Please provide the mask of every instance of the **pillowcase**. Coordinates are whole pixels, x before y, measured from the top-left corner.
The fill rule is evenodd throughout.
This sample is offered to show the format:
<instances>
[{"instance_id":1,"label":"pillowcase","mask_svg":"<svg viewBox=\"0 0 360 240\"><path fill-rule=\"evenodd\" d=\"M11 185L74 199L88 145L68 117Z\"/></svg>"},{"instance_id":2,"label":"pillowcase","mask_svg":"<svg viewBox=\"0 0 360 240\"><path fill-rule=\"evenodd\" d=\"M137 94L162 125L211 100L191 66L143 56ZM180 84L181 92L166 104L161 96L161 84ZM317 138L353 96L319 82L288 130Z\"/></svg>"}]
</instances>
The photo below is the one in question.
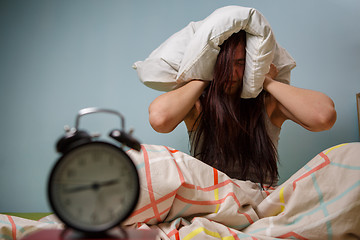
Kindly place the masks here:
<instances>
[{"instance_id":1,"label":"pillowcase","mask_svg":"<svg viewBox=\"0 0 360 240\"><path fill-rule=\"evenodd\" d=\"M193 37L196 30L201 24L201 22L190 22L185 28L174 34L169 38L150 54L148 58L143 61L134 62L133 68L136 69L140 80L147 86L156 90L165 91L169 91L174 89L180 87L176 80L179 69L187 46Z\"/></svg>"},{"instance_id":2,"label":"pillowcase","mask_svg":"<svg viewBox=\"0 0 360 240\"><path fill-rule=\"evenodd\" d=\"M234 33L243 30L246 32L247 43L246 50L246 63L243 81L243 90L241 96L243 98L250 98L255 97L261 92L265 75L269 70L271 62L277 66L279 73L276 80L290 84L290 71L296 66L295 62L285 49L278 45L272 32L270 25L260 12L253 8L237 6L228 6L218 9L202 21L192 22L184 28L173 35L150 54L148 58L143 61L136 62L133 67L137 70L140 80L147 86L160 91L169 91L177 88L185 84L192 79L198 79L210 81L213 79L213 69L222 43Z\"/></svg>"}]
</instances>

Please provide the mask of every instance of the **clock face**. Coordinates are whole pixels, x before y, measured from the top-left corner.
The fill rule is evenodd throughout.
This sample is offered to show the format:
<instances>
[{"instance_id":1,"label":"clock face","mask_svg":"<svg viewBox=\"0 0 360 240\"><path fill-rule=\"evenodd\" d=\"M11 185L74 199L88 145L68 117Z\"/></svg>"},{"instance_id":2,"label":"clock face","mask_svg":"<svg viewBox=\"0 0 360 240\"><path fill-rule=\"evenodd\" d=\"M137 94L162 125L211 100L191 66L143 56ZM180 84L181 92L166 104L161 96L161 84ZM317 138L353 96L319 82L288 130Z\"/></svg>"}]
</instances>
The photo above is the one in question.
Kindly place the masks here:
<instances>
[{"instance_id":1,"label":"clock face","mask_svg":"<svg viewBox=\"0 0 360 240\"><path fill-rule=\"evenodd\" d=\"M70 227L85 232L100 232L105 231L117 225L129 215L135 207L139 194L139 182L136 168L130 158L120 149L110 144L103 142L92 142L73 149L62 156L54 167L50 177L48 190L50 202L54 211L63 222Z\"/></svg>"}]
</instances>

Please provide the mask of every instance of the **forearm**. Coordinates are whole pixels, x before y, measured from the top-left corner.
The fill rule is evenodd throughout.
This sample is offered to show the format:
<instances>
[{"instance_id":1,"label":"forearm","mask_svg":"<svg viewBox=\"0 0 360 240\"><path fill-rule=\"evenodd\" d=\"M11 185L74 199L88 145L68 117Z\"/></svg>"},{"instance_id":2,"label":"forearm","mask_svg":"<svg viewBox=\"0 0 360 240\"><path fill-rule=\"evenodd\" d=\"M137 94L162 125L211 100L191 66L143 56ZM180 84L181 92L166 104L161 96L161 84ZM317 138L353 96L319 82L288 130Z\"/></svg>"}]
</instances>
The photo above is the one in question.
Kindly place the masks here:
<instances>
[{"instance_id":1,"label":"forearm","mask_svg":"<svg viewBox=\"0 0 360 240\"><path fill-rule=\"evenodd\" d=\"M151 125L156 131L164 133L170 132L175 129L178 124L184 120L184 119L194 106L195 102L197 101L204 90L209 83L204 81L198 80L194 80L181 87L177 89L163 94L158 97L150 104L149 109L149 121Z\"/></svg>"},{"instance_id":2,"label":"forearm","mask_svg":"<svg viewBox=\"0 0 360 240\"><path fill-rule=\"evenodd\" d=\"M326 95L320 92L306 89L299 88L275 81L268 76L264 80L264 89L272 95L281 105L284 108L283 112L286 117L298 123L310 131L320 131L330 129L336 121L336 113L333 101Z\"/></svg>"}]
</instances>

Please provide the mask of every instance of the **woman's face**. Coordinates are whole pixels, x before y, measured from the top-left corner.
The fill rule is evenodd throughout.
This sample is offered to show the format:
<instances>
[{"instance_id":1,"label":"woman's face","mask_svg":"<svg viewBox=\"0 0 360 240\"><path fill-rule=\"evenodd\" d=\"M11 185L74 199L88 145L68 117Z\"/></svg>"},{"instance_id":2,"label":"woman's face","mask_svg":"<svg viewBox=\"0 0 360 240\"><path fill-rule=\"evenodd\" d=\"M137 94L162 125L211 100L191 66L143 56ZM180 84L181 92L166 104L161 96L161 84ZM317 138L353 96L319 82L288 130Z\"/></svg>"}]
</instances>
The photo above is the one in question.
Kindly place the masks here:
<instances>
[{"instance_id":1,"label":"woman's face","mask_svg":"<svg viewBox=\"0 0 360 240\"><path fill-rule=\"evenodd\" d=\"M232 81L231 81L229 86L227 89L227 93L231 95L235 93L242 88L243 78L245 66L245 61L246 53L245 46L243 43L239 43L235 50L235 53L233 61L233 70Z\"/></svg>"}]
</instances>

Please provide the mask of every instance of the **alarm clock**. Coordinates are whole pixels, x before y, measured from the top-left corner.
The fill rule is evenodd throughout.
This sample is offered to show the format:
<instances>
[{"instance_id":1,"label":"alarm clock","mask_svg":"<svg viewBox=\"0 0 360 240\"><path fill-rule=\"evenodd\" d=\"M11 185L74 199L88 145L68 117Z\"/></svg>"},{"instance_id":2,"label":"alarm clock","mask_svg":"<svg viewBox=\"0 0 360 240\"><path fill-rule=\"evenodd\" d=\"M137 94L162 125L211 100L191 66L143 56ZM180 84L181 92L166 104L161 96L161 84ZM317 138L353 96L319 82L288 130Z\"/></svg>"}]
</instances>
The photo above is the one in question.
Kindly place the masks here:
<instances>
[{"instance_id":1,"label":"alarm clock","mask_svg":"<svg viewBox=\"0 0 360 240\"><path fill-rule=\"evenodd\" d=\"M66 227L88 235L101 234L121 224L132 212L136 206L139 196L139 179L136 167L131 159L121 147L125 145L138 151L141 149L140 144L136 139L131 136L131 132L127 133L125 131L124 117L118 112L110 110L97 108L87 108L79 111L76 118L75 127L71 129L67 128L64 136L59 139L56 145L56 149L61 155L55 164L51 171L48 183L48 199L51 207L58 218L64 223ZM112 130L108 135L119 143L118 145L105 141L96 140L98 136L92 136L84 130L79 130L79 121L82 116L99 112L114 114L121 118L121 129Z\"/></svg>"}]
</instances>

